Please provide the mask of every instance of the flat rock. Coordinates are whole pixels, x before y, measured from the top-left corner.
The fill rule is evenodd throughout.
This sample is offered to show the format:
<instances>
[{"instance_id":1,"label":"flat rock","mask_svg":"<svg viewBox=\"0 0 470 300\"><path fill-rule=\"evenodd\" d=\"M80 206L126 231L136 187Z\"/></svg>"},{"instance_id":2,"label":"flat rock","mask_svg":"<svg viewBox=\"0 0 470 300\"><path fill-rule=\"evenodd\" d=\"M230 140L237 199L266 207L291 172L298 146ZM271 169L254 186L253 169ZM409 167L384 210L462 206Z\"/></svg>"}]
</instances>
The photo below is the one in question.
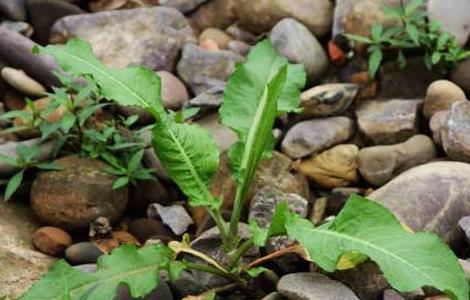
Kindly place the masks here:
<instances>
[{"instance_id":1,"label":"flat rock","mask_svg":"<svg viewBox=\"0 0 470 300\"><path fill-rule=\"evenodd\" d=\"M446 121L445 127L441 132L443 147L446 152L451 159L461 161L470 162L470 101L461 101L453 104Z\"/></svg>"},{"instance_id":2,"label":"flat rock","mask_svg":"<svg viewBox=\"0 0 470 300\"><path fill-rule=\"evenodd\" d=\"M465 238L468 244L470 241L470 216L466 216L462 218L461 218L458 223L460 228L463 232L465 234Z\"/></svg>"},{"instance_id":3,"label":"flat rock","mask_svg":"<svg viewBox=\"0 0 470 300\"><path fill-rule=\"evenodd\" d=\"M238 137L234 131L224 125L220 123L218 114L210 114L195 122L207 130L211 134L215 141L221 152L227 151L234 143L238 141Z\"/></svg>"},{"instance_id":4,"label":"flat rock","mask_svg":"<svg viewBox=\"0 0 470 300\"><path fill-rule=\"evenodd\" d=\"M431 118L429 122L429 127L432 132L432 136L434 141L437 145L442 146L442 135L446 133L445 132L447 126L447 122L450 111L451 110L446 110L442 111L439 111L434 114Z\"/></svg>"},{"instance_id":5,"label":"flat rock","mask_svg":"<svg viewBox=\"0 0 470 300\"><path fill-rule=\"evenodd\" d=\"M29 16L29 19L34 28L33 39L43 45L48 43L51 28L57 20L65 16L86 13L80 7L62 0L27 0L27 8Z\"/></svg>"},{"instance_id":6,"label":"flat rock","mask_svg":"<svg viewBox=\"0 0 470 300\"><path fill-rule=\"evenodd\" d=\"M441 25L442 31L451 33L456 39L461 46L465 45L470 35L470 14L468 13L470 10L470 1L466 0L443 1L435 0L428 0L427 7L430 19L438 21Z\"/></svg>"},{"instance_id":7,"label":"flat rock","mask_svg":"<svg viewBox=\"0 0 470 300\"><path fill-rule=\"evenodd\" d=\"M15 69L13 68L5 67L1 69L1 76L7 83L18 91L28 96L38 97L45 96L46 90L42 85L35 80L30 77L22 70Z\"/></svg>"},{"instance_id":8,"label":"flat rock","mask_svg":"<svg viewBox=\"0 0 470 300\"><path fill-rule=\"evenodd\" d=\"M329 61L324 49L316 38L303 24L296 20L291 18L286 18L277 23L273 28L269 36L272 43L277 52L287 58L290 63L299 64L303 65L310 83L320 78L326 71L328 67Z\"/></svg>"},{"instance_id":9,"label":"flat rock","mask_svg":"<svg viewBox=\"0 0 470 300\"><path fill-rule=\"evenodd\" d=\"M191 89L197 95L217 87L225 82L234 71L235 69L235 64L244 61L243 57L228 50L207 50L192 44L186 44L183 49L182 56L177 66L177 72L179 76Z\"/></svg>"},{"instance_id":10,"label":"flat rock","mask_svg":"<svg viewBox=\"0 0 470 300\"><path fill-rule=\"evenodd\" d=\"M208 0L160 0L159 3L160 6L170 7L174 8L182 13L186 13L191 11L200 5L204 3L208 2Z\"/></svg>"},{"instance_id":11,"label":"flat rock","mask_svg":"<svg viewBox=\"0 0 470 300\"><path fill-rule=\"evenodd\" d=\"M200 44L204 42L206 40L211 40L215 41L220 49L226 49L228 48L228 44L232 41L232 38L226 33L222 30L218 28L206 28L206 29L202 31L198 38Z\"/></svg>"},{"instance_id":12,"label":"flat rock","mask_svg":"<svg viewBox=\"0 0 470 300\"><path fill-rule=\"evenodd\" d=\"M346 117L334 117L319 119L314 119L305 121L298 123L288 130L282 142L281 147L282 151L290 157L295 159L304 157L319 152L328 148L346 141L353 135L354 129L354 125L352 120Z\"/></svg>"},{"instance_id":13,"label":"flat rock","mask_svg":"<svg viewBox=\"0 0 470 300\"><path fill-rule=\"evenodd\" d=\"M192 21L197 27L197 28L202 30L208 28L212 27L221 28L226 28L237 20L237 15L236 8L239 4L239 0L212 0L199 6L190 16Z\"/></svg>"},{"instance_id":14,"label":"flat rock","mask_svg":"<svg viewBox=\"0 0 470 300\"><path fill-rule=\"evenodd\" d=\"M470 179L470 164L455 162L433 162L415 167L401 174L385 185L368 196L370 198L380 202L393 212L398 219L415 231L427 231L435 233L452 246L457 246L462 240L462 234L457 223L461 218L470 214L470 189L467 183Z\"/></svg>"},{"instance_id":15,"label":"flat rock","mask_svg":"<svg viewBox=\"0 0 470 300\"><path fill-rule=\"evenodd\" d=\"M29 206L18 202L12 202L8 203L1 199L0 200L0 277L1 295L15 299L21 296L25 292L38 280L43 276L56 259L41 253L35 250L31 242L31 237L39 225L32 212Z\"/></svg>"},{"instance_id":16,"label":"flat rock","mask_svg":"<svg viewBox=\"0 0 470 300\"><path fill-rule=\"evenodd\" d=\"M467 59L459 63L457 67L452 71L451 76L451 80L463 89L466 93L470 95L470 58Z\"/></svg>"},{"instance_id":17,"label":"flat rock","mask_svg":"<svg viewBox=\"0 0 470 300\"><path fill-rule=\"evenodd\" d=\"M112 11L108 11L64 17L58 20L51 29L51 41L62 41L72 38L80 38L89 42L98 58L110 67L120 68L137 65L143 65L153 70L163 70L172 71L181 48L186 42L195 42L195 37L189 24L182 14L173 8L159 7L151 7Z\"/></svg>"},{"instance_id":18,"label":"flat rock","mask_svg":"<svg viewBox=\"0 0 470 300\"><path fill-rule=\"evenodd\" d=\"M383 146L375 146L363 148L359 151L358 160L359 170L364 178L371 184L377 186L381 186L402 172L418 165L429 162L437 157L437 151L432 140L427 135L415 135L404 142L399 144Z\"/></svg>"},{"instance_id":19,"label":"flat rock","mask_svg":"<svg viewBox=\"0 0 470 300\"><path fill-rule=\"evenodd\" d=\"M6 17L16 21L25 21L26 19L25 0L3 0L5 1L0 1L0 14L5 15Z\"/></svg>"},{"instance_id":20,"label":"flat rock","mask_svg":"<svg viewBox=\"0 0 470 300\"><path fill-rule=\"evenodd\" d=\"M101 216L108 218L112 224L116 222L126 208L128 200L128 192L127 187L116 190L112 188L115 177L103 171L106 166L103 162L89 158L79 158L75 156L67 156L54 161L63 167L62 171L45 172L39 173L33 183L31 191L31 205L36 215L46 224L69 230L75 230L86 229L92 221Z\"/></svg>"},{"instance_id":21,"label":"flat rock","mask_svg":"<svg viewBox=\"0 0 470 300\"><path fill-rule=\"evenodd\" d=\"M161 95L163 104L166 109L177 110L181 108L189 99L188 91L186 87L182 81L177 77L171 73L166 71L158 71L157 74L161 79Z\"/></svg>"},{"instance_id":22,"label":"flat rock","mask_svg":"<svg viewBox=\"0 0 470 300\"><path fill-rule=\"evenodd\" d=\"M32 53L32 49L36 44L28 38L16 32L0 27L0 40L2 41L0 44L0 60L10 67L23 70L33 78L46 87L57 86L61 85L59 81L52 72L58 69L58 66L50 56L36 55ZM15 52L11 50L15 48Z\"/></svg>"},{"instance_id":23,"label":"flat rock","mask_svg":"<svg viewBox=\"0 0 470 300\"><path fill-rule=\"evenodd\" d=\"M459 86L452 82L447 80L437 80L428 87L424 101L423 108L423 114L425 118L429 120L436 112L444 110L449 110L454 102L466 100L466 97L464 92Z\"/></svg>"},{"instance_id":24,"label":"flat rock","mask_svg":"<svg viewBox=\"0 0 470 300\"><path fill-rule=\"evenodd\" d=\"M358 127L362 135L372 144L378 145L383 144L393 144L401 142L405 140L418 132L419 110L422 101L409 99L395 99L383 101L378 100L364 101L356 108L356 112Z\"/></svg>"},{"instance_id":25,"label":"flat rock","mask_svg":"<svg viewBox=\"0 0 470 300\"><path fill-rule=\"evenodd\" d=\"M303 109L300 116L304 119L320 117L327 117L337 115L343 113L351 105L358 95L359 90L359 86L355 84L341 83L334 83L330 84L327 84L316 86L302 93L301 98L301 106Z\"/></svg>"},{"instance_id":26,"label":"flat rock","mask_svg":"<svg viewBox=\"0 0 470 300\"><path fill-rule=\"evenodd\" d=\"M264 0L260 1L244 0L239 0L236 9L238 14L240 25L252 32L257 34L268 31L279 21L284 18L292 18L304 24L318 39L328 33L331 27L333 12L333 3L327 0Z\"/></svg>"},{"instance_id":27,"label":"flat rock","mask_svg":"<svg viewBox=\"0 0 470 300\"><path fill-rule=\"evenodd\" d=\"M295 167L299 171L305 175L315 183L323 187L331 188L347 186L358 181L358 166L357 159L359 151L358 145L350 144L341 144L324 151L319 154L300 161Z\"/></svg>"},{"instance_id":28,"label":"flat rock","mask_svg":"<svg viewBox=\"0 0 470 300\"><path fill-rule=\"evenodd\" d=\"M163 206L157 203L149 205L149 210L154 210L161 219L163 223L169 227L173 232L173 233L177 235L181 235L187 231L188 227L194 223L193 221L183 206L179 205Z\"/></svg>"},{"instance_id":29,"label":"flat rock","mask_svg":"<svg viewBox=\"0 0 470 300\"><path fill-rule=\"evenodd\" d=\"M278 283L277 288L278 292L283 296L287 297L290 300L312 300L316 299L329 300L347 299L348 300L360 300L348 287L341 283L333 280L324 275L313 273L294 273L292 274L283 275Z\"/></svg>"}]
</instances>

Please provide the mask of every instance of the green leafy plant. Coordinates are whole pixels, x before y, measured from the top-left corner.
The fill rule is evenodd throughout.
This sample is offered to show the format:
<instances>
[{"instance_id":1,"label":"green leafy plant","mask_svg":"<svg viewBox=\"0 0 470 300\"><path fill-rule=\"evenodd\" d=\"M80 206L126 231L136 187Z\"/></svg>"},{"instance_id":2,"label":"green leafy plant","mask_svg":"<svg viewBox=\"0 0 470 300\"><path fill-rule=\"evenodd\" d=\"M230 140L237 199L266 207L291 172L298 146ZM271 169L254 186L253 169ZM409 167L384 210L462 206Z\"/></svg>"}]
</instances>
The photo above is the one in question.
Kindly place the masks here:
<instances>
[{"instance_id":1,"label":"green leafy plant","mask_svg":"<svg viewBox=\"0 0 470 300\"><path fill-rule=\"evenodd\" d=\"M17 157L11 157L0 153L0 159L5 162L12 166L13 166L20 170L10 178L6 187L4 198L7 202L18 188L23 180L24 175L27 170L34 168L51 171L52 170L61 170L62 168L58 165L53 163L43 162L39 162L37 158L40 154L41 150L39 145L35 144L28 146L19 143L16 149Z\"/></svg>"},{"instance_id":2,"label":"green leafy plant","mask_svg":"<svg viewBox=\"0 0 470 300\"><path fill-rule=\"evenodd\" d=\"M38 53L53 55L62 68L75 76L91 75L105 98L114 100L123 105L139 106L151 113L156 121L153 131L153 147L167 172L187 196L191 205L205 207L214 220L220 232L222 243L221 249L229 256L229 263L225 266L203 253L191 248L188 235L184 235L182 242L172 241L168 245L148 246L136 251L135 246L124 246L99 259L98 270L95 274L83 274L62 261L56 264L48 274L20 299L113 299L116 287L121 283L128 285L132 297L144 296L158 284L158 271L169 272L171 280L175 280L183 269L209 272L226 278L240 286L248 286L250 279L267 270L260 264L268 258L262 258L245 265L241 259L250 248L265 245L269 238L286 234L300 243L294 248L308 260L313 261L326 271L334 271L342 257L355 253L362 253L377 263L392 286L401 291L411 291L424 286L435 286L453 299L466 300L469 296L468 285L463 271L452 251L434 235L429 233L411 233L405 230L394 216L380 204L358 196L353 196L334 220L317 227L288 210L287 204L283 203L277 207L269 227L264 229L251 220L252 237L241 242L238 232L240 213L251 186L255 170L262 159L270 156L274 145L271 130L275 119L279 114L298 111L300 91L306 81L302 66L288 64L286 59L277 55L269 40L262 41L250 52L245 63L239 66L228 81L220 113L222 122L238 134L240 140L229 151L230 166L238 186L232 215L229 225L222 219L220 211L221 200L210 193L209 186L219 164L219 152L210 135L199 126L176 122L164 109L160 97L160 80L152 71L139 67L116 70L107 68L94 56L90 46L82 40L70 40L66 45L35 48ZM184 260L180 253L200 258L205 263L195 263Z\"/></svg>"},{"instance_id":3,"label":"green leafy plant","mask_svg":"<svg viewBox=\"0 0 470 300\"><path fill-rule=\"evenodd\" d=\"M470 52L460 47L455 38L451 34L441 31L439 22L435 20L428 21L426 12L420 9L425 1L422 0L412 0L405 6L402 1L399 7L384 7L383 10L386 15L394 21L397 25L385 29L381 24L374 24L371 28L370 36L365 36L350 34L344 35L348 38L353 41L368 45L369 59L369 73L374 78L384 58L384 51L392 50L397 52L397 62L400 68L406 68L406 63L405 52L411 50L420 50L424 52L423 60L427 69L431 70L433 66L442 63L449 69L453 68L461 61L470 57Z\"/></svg>"}]
</instances>

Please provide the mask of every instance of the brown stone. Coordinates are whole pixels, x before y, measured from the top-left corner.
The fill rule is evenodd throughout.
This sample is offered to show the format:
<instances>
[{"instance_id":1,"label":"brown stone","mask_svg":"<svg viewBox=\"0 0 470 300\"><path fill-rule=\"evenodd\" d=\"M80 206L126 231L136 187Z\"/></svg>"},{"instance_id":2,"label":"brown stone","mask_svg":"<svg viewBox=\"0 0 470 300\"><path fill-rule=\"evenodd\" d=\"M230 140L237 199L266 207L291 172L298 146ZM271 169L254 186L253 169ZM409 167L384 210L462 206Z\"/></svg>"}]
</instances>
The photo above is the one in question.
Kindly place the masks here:
<instances>
[{"instance_id":1,"label":"brown stone","mask_svg":"<svg viewBox=\"0 0 470 300\"><path fill-rule=\"evenodd\" d=\"M231 24L236 20L236 6L240 5L237 0L213 0L206 3L197 8L191 16L191 18L196 24L199 29L204 29L212 27L221 28L225 28Z\"/></svg>"},{"instance_id":2,"label":"brown stone","mask_svg":"<svg viewBox=\"0 0 470 300\"><path fill-rule=\"evenodd\" d=\"M109 219L111 223L116 222L127 206L128 198L128 192L127 187L119 189L112 188L115 177L103 171L106 166L103 162L89 158L80 158L76 156L67 156L54 161L63 167L63 171L41 172L33 182L31 193L31 204L34 211L39 218L47 224L70 230L87 229L90 223L98 217L103 216Z\"/></svg>"},{"instance_id":3,"label":"brown stone","mask_svg":"<svg viewBox=\"0 0 470 300\"><path fill-rule=\"evenodd\" d=\"M358 170L357 157L360 149L354 144L341 144L320 153L307 159L300 161L295 168L319 185L327 188L342 187L358 181Z\"/></svg>"},{"instance_id":4,"label":"brown stone","mask_svg":"<svg viewBox=\"0 0 470 300\"><path fill-rule=\"evenodd\" d=\"M46 226L47 227L42 227L35 232L32 237L33 244L42 252L50 255L55 256L62 254L68 246L72 244L72 239L68 233L61 229L56 227Z\"/></svg>"},{"instance_id":5,"label":"brown stone","mask_svg":"<svg viewBox=\"0 0 470 300\"><path fill-rule=\"evenodd\" d=\"M447 80L436 80L428 87L424 101L423 108L423 114L425 118L429 120L436 112L444 110L449 110L454 102L466 100L465 92L458 86L452 82Z\"/></svg>"},{"instance_id":6,"label":"brown stone","mask_svg":"<svg viewBox=\"0 0 470 300\"><path fill-rule=\"evenodd\" d=\"M470 101L460 101L453 104L451 109L445 122L445 128L441 130L441 135L443 147L446 152L451 159L466 162L470 162L470 105Z\"/></svg>"},{"instance_id":7,"label":"brown stone","mask_svg":"<svg viewBox=\"0 0 470 300\"><path fill-rule=\"evenodd\" d=\"M207 39L215 41L220 49L225 49L227 48L229 43L232 39L228 34L221 30L217 28L206 28L199 36L199 43L201 43Z\"/></svg>"},{"instance_id":8,"label":"brown stone","mask_svg":"<svg viewBox=\"0 0 470 300\"><path fill-rule=\"evenodd\" d=\"M360 90L359 97L361 99L371 99L376 97L378 88L377 80L370 78L369 72L368 71L364 71L362 72L358 72L352 75L351 75L350 79L349 79L351 83L354 83L360 86Z\"/></svg>"}]
</instances>

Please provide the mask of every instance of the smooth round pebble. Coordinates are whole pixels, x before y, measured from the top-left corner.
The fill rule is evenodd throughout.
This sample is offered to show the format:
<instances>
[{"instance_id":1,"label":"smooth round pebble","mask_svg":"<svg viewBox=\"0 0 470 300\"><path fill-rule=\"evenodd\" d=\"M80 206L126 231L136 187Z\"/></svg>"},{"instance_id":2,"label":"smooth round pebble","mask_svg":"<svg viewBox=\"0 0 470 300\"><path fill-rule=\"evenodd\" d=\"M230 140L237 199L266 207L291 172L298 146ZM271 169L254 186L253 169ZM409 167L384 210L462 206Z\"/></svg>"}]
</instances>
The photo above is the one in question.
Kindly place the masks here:
<instances>
[{"instance_id":1,"label":"smooth round pebble","mask_svg":"<svg viewBox=\"0 0 470 300\"><path fill-rule=\"evenodd\" d=\"M72 245L72 239L68 233L61 229L56 227L46 226L47 227L42 227L35 231L32 237L32 241L35 247L39 249L42 252L50 255L55 256L62 254L68 246Z\"/></svg>"},{"instance_id":2,"label":"smooth round pebble","mask_svg":"<svg viewBox=\"0 0 470 300\"><path fill-rule=\"evenodd\" d=\"M98 258L103 254L96 245L90 242L82 242L71 245L67 248L65 252L65 257L68 262L72 265L92 264L96 263Z\"/></svg>"},{"instance_id":3,"label":"smooth round pebble","mask_svg":"<svg viewBox=\"0 0 470 300\"><path fill-rule=\"evenodd\" d=\"M9 84L14 88L20 92L25 94L29 96L38 97L44 96L47 90L38 82L30 77L22 70L12 68L8 67L4 67L1 71L1 77Z\"/></svg>"}]
</instances>

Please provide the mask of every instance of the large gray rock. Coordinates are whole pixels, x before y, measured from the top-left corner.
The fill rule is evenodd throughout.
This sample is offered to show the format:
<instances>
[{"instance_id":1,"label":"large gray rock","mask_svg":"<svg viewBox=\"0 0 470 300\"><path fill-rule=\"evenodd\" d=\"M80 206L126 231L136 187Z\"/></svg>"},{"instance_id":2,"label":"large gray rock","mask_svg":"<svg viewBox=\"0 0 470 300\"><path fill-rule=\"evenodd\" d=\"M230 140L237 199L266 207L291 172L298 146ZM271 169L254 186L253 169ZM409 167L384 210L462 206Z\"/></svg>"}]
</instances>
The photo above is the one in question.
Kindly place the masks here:
<instances>
[{"instance_id":1,"label":"large gray rock","mask_svg":"<svg viewBox=\"0 0 470 300\"><path fill-rule=\"evenodd\" d=\"M58 69L57 65L51 57L47 56L33 54L32 49L36 44L28 38L23 36L20 34L1 27L0 28L0 40L2 41L0 44L0 60L7 65L11 67L24 70L28 74L36 80L47 87L56 86L60 86L59 80L53 75L53 71Z\"/></svg>"},{"instance_id":2,"label":"large gray rock","mask_svg":"<svg viewBox=\"0 0 470 300\"><path fill-rule=\"evenodd\" d=\"M372 144L378 145L383 144L393 144L401 142L405 140L418 132L419 110L422 101L416 100L395 99L384 101L372 100L363 102L356 108L356 112L358 127L362 135Z\"/></svg>"},{"instance_id":3,"label":"large gray rock","mask_svg":"<svg viewBox=\"0 0 470 300\"><path fill-rule=\"evenodd\" d=\"M121 68L133 65L143 65L154 70L166 70L171 72L174 66L180 50L185 43L197 41L189 24L182 14L173 8L159 7L141 8L113 11L107 11L95 13L70 16L62 18L55 23L51 30L51 41L61 41L76 37L90 42L95 54L109 67Z\"/></svg>"},{"instance_id":4,"label":"large gray rock","mask_svg":"<svg viewBox=\"0 0 470 300\"><path fill-rule=\"evenodd\" d=\"M440 1L438 0L429 0L427 5L428 12L431 20L435 20L439 22L443 31L448 32L455 36L458 43L462 46L466 43L470 35L470 1L466 0Z\"/></svg>"},{"instance_id":5,"label":"large gray rock","mask_svg":"<svg viewBox=\"0 0 470 300\"><path fill-rule=\"evenodd\" d=\"M346 117L329 117L331 118L316 119L300 122L293 126L287 133L281 145L282 151L290 157L295 159L304 157L321 151L346 141L353 135L354 129L354 125L352 120Z\"/></svg>"},{"instance_id":6,"label":"large gray rock","mask_svg":"<svg viewBox=\"0 0 470 300\"><path fill-rule=\"evenodd\" d=\"M461 101L453 104L446 121L444 125L444 129L441 130L441 136L444 149L451 159L461 161L470 162L470 101Z\"/></svg>"},{"instance_id":7,"label":"large gray rock","mask_svg":"<svg viewBox=\"0 0 470 300\"><path fill-rule=\"evenodd\" d=\"M333 280L324 275L315 273L294 273L292 274L284 275L278 283L277 288L278 292L283 296L287 297L290 300L314 300L318 299L325 300L336 300L340 299L349 300L360 300L348 287L341 283Z\"/></svg>"},{"instance_id":8,"label":"large gray rock","mask_svg":"<svg viewBox=\"0 0 470 300\"><path fill-rule=\"evenodd\" d=\"M238 141L238 137L234 131L224 125L220 123L218 114L210 114L200 119L195 122L205 129L211 134L215 141L221 152L227 151L234 143Z\"/></svg>"},{"instance_id":9,"label":"large gray rock","mask_svg":"<svg viewBox=\"0 0 470 300\"><path fill-rule=\"evenodd\" d=\"M209 91L212 89L219 89L219 85L224 85L226 81L235 70L235 64L243 61L243 57L230 51L224 50L219 50L217 51L204 49L194 44L187 44L183 49L182 56L177 66L177 71L180 78L188 85L196 95Z\"/></svg>"},{"instance_id":10,"label":"large gray rock","mask_svg":"<svg viewBox=\"0 0 470 300\"><path fill-rule=\"evenodd\" d=\"M462 217L470 214L470 188L468 184L470 177L470 164L455 162L434 162L418 166L403 173L367 197L380 202L393 212L398 219L415 231L427 231L435 233L452 246L456 246L463 241L462 234L459 229L458 222Z\"/></svg>"},{"instance_id":11,"label":"large gray rock","mask_svg":"<svg viewBox=\"0 0 470 300\"><path fill-rule=\"evenodd\" d=\"M328 33L331 26L333 10L333 2L326 0L260 0L256 1L248 0L239 0L236 8L241 26L255 33L260 33L268 31L279 21L284 18L293 18L302 23L317 37L321 37Z\"/></svg>"},{"instance_id":12,"label":"large gray rock","mask_svg":"<svg viewBox=\"0 0 470 300\"><path fill-rule=\"evenodd\" d=\"M451 74L451 80L458 85L470 96L470 58L469 58L459 63L459 64L453 71Z\"/></svg>"},{"instance_id":13,"label":"large gray rock","mask_svg":"<svg viewBox=\"0 0 470 300\"><path fill-rule=\"evenodd\" d=\"M236 10L239 0L212 0L201 5L191 14L191 18L192 22L196 25L196 27L202 30L211 27L222 28L226 28L237 20Z\"/></svg>"},{"instance_id":14,"label":"large gray rock","mask_svg":"<svg viewBox=\"0 0 470 300\"><path fill-rule=\"evenodd\" d=\"M176 9L182 13L186 13L191 11L200 5L204 3L208 2L208 0L160 0L159 3L160 6L171 7Z\"/></svg>"},{"instance_id":15,"label":"large gray rock","mask_svg":"<svg viewBox=\"0 0 470 300\"><path fill-rule=\"evenodd\" d=\"M29 206L19 203L8 203L1 199L0 200L0 278L1 296L7 296L7 298L16 299L30 288L49 268L55 260L51 257L34 250L31 240L31 236L39 226Z\"/></svg>"},{"instance_id":16,"label":"large gray rock","mask_svg":"<svg viewBox=\"0 0 470 300\"><path fill-rule=\"evenodd\" d=\"M26 21L25 0L2 0L4 1L0 1L0 15L2 15L6 16L6 17L16 21Z\"/></svg>"},{"instance_id":17,"label":"large gray rock","mask_svg":"<svg viewBox=\"0 0 470 300\"><path fill-rule=\"evenodd\" d=\"M423 114L426 119L431 119L434 114L439 111L448 110L451 108L453 103L456 102L466 100L466 97L464 92L459 86L452 82L447 80L437 80L430 85L427 90L423 105Z\"/></svg>"},{"instance_id":18,"label":"large gray rock","mask_svg":"<svg viewBox=\"0 0 470 300\"><path fill-rule=\"evenodd\" d=\"M400 173L415 166L428 162L436 158L437 152L433 142L427 135L415 135L403 143L392 145L367 147L360 150L358 157L359 170L364 178L373 185L380 186L384 184Z\"/></svg>"},{"instance_id":19,"label":"large gray rock","mask_svg":"<svg viewBox=\"0 0 470 300\"><path fill-rule=\"evenodd\" d=\"M322 46L311 32L301 23L291 18L286 18L276 24L270 34L270 39L278 53L286 57L290 63L301 64L305 67L308 80L312 82L320 78L326 71L328 67L328 58Z\"/></svg>"}]
</instances>

